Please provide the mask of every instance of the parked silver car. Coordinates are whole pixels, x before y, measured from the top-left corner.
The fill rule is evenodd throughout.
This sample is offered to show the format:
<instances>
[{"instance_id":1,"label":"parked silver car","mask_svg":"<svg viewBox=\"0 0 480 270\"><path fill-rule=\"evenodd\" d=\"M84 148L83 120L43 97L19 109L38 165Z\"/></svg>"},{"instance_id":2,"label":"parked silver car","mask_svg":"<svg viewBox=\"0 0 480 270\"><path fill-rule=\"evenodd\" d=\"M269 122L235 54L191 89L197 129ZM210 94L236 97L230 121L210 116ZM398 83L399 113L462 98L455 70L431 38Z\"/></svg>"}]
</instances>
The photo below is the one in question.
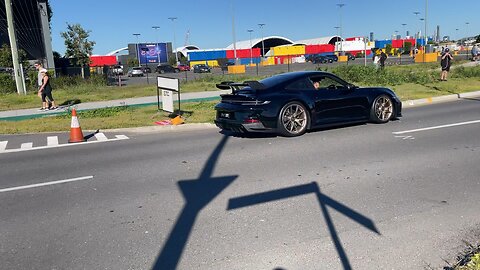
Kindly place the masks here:
<instances>
[{"instance_id":1,"label":"parked silver car","mask_svg":"<svg viewBox=\"0 0 480 270\"><path fill-rule=\"evenodd\" d=\"M128 77L143 76L144 76L144 73L142 67L132 67L128 69L127 75Z\"/></svg>"}]
</instances>

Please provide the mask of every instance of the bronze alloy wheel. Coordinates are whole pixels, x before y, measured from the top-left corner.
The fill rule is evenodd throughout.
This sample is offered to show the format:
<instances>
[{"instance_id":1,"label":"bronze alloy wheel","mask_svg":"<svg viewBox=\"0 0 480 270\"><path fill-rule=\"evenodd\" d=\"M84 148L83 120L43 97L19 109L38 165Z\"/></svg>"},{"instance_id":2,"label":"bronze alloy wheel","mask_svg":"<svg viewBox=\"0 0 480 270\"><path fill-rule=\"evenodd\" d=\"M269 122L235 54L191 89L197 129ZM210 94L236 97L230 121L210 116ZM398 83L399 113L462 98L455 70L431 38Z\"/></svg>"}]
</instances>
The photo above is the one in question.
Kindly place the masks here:
<instances>
[{"instance_id":1,"label":"bronze alloy wheel","mask_svg":"<svg viewBox=\"0 0 480 270\"><path fill-rule=\"evenodd\" d=\"M375 99L373 106L374 118L373 120L377 122L382 123L388 122L391 118L393 113L393 104L391 98L385 95L381 95Z\"/></svg>"},{"instance_id":2,"label":"bronze alloy wheel","mask_svg":"<svg viewBox=\"0 0 480 270\"><path fill-rule=\"evenodd\" d=\"M282 129L282 134L286 136L297 136L302 135L306 131L308 120L308 113L302 104L295 102L291 102L287 104L282 109L280 117L280 121Z\"/></svg>"}]
</instances>

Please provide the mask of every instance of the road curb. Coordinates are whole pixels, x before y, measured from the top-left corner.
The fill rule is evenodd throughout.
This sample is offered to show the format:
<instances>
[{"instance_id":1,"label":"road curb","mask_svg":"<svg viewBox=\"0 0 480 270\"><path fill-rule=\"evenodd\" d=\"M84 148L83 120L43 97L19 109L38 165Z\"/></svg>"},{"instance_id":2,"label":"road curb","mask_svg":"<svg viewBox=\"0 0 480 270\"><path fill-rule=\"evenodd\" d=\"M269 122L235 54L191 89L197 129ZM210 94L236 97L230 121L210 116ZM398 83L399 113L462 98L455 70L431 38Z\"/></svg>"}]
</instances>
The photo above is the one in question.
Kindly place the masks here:
<instances>
[{"instance_id":1,"label":"road curb","mask_svg":"<svg viewBox=\"0 0 480 270\"><path fill-rule=\"evenodd\" d=\"M146 133L167 132L190 131L210 129L217 128L215 124L209 123L193 123L189 124L184 124L180 125L150 126L130 128L112 129L107 129L101 131L103 132L116 132L139 133Z\"/></svg>"},{"instance_id":2,"label":"road curb","mask_svg":"<svg viewBox=\"0 0 480 270\"><path fill-rule=\"evenodd\" d=\"M459 99L465 99L469 98L480 97L480 91L477 91L473 92L469 92L465 93L448 95L435 97L413 100L409 100L402 102L402 106L403 108L407 108L421 106L432 104L440 103L458 100Z\"/></svg>"}]
</instances>

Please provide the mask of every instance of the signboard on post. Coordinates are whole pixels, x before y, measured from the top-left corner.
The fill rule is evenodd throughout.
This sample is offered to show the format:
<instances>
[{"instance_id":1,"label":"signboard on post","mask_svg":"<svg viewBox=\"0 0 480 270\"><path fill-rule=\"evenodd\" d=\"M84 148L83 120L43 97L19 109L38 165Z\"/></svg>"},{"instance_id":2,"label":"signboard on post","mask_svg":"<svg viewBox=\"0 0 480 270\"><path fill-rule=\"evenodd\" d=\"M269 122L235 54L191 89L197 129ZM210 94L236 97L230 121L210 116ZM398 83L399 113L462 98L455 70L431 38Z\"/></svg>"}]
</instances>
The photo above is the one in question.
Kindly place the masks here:
<instances>
[{"instance_id":1,"label":"signboard on post","mask_svg":"<svg viewBox=\"0 0 480 270\"><path fill-rule=\"evenodd\" d=\"M174 112L173 100L173 96L175 92L178 94L178 110L180 114L180 98L179 83L179 79L170 78L166 77L162 77L158 76L157 79L157 106L160 111L160 90L162 97L162 110L172 113Z\"/></svg>"}]
</instances>

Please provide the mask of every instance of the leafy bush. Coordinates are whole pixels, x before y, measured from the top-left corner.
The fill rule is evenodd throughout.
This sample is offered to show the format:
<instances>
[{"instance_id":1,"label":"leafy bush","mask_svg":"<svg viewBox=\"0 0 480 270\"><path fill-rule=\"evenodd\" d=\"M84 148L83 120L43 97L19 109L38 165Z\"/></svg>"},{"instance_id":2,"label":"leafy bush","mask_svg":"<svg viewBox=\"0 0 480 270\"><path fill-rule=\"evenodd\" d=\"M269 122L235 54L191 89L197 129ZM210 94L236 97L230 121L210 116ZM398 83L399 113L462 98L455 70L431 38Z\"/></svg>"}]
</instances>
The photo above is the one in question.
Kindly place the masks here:
<instances>
[{"instance_id":1,"label":"leafy bush","mask_svg":"<svg viewBox=\"0 0 480 270\"><path fill-rule=\"evenodd\" d=\"M435 81L435 76L433 72L422 70L396 69L389 69L379 70L372 66L350 65L341 65L333 68L329 71L350 82L367 85L397 85L405 83L414 83L424 85Z\"/></svg>"},{"instance_id":2,"label":"leafy bush","mask_svg":"<svg viewBox=\"0 0 480 270\"><path fill-rule=\"evenodd\" d=\"M475 78L475 77L479 78L480 76L480 66L470 67L472 68L466 68L462 66L452 69L451 73L451 77L454 78Z\"/></svg>"},{"instance_id":3,"label":"leafy bush","mask_svg":"<svg viewBox=\"0 0 480 270\"><path fill-rule=\"evenodd\" d=\"M16 93L16 85L11 75L7 74L0 74L0 92L1 94L5 94Z\"/></svg>"}]
</instances>

